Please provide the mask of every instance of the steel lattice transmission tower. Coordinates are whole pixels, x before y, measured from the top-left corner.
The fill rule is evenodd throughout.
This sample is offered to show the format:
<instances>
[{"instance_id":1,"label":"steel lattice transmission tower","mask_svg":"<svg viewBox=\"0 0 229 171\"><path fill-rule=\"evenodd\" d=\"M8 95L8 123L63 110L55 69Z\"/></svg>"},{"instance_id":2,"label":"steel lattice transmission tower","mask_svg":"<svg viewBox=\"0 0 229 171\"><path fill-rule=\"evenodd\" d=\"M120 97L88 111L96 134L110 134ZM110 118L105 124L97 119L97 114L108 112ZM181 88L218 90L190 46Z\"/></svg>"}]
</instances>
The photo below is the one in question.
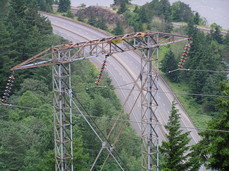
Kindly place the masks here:
<instances>
[{"instance_id":1,"label":"steel lattice transmission tower","mask_svg":"<svg viewBox=\"0 0 229 171\"><path fill-rule=\"evenodd\" d=\"M71 72L70 63L78 60L94 58L100 56L105 56L128 51L138 50L142 50L141 67L140 75L142 92L141 97L141 116L142 156L142 170L146 170L149 171L158 169L159 164L158 151L158 128L156 127L158 120L155 112L158 106L156 98L157 91L158 65L158 49L160 46L190 39L186 36L150 31L144 31L120 36L110 37L76 43L71 43L54 46L45 50L12 68L12 71L23 69L47 66L53 66L52 74L53 80L53 88L54 96L53 100L54 108L54 133L56 168L57 171L64 171L73 170L73 152L72 113L72 107L74 106L83 117L101 142L102 149L97 157L100 155L103 149L107 149L110 156L112 156L122 171L125 170L119 158L112 145L106 137L97 133L92 124L87 119L81 110L73 100L73 93L71 87ZM152 64L153 59L156 63L156 69L153 69ZM96 164L96 160L93 164Z\"/></svg>"}]
</instances>

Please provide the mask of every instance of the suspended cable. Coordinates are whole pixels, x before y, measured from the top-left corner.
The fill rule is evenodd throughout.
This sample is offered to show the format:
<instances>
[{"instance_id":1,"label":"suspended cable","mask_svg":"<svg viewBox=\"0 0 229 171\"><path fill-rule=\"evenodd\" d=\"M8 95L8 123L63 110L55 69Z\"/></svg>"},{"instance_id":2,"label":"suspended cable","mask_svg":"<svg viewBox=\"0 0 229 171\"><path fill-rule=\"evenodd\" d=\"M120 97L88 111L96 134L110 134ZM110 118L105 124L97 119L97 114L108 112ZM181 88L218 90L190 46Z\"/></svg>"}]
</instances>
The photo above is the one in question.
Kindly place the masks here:
<instances>
[{"instance_id":1,"label":"suspended cable","mask_svg":"<svg viewBox=\"0 0 229 171\"><path fill-rule=\"evenodd\" d=\"M177 95L178 94L182 95L195 96L211 97L218 97L225 98L229 98L229 96L218 95L210 94L206 94L190 93L183 93L173 92L157 91L157 93L166 94L173 94ZM126 88L112 87L104 87L100 86L99 88L116 89L127 90L131 90L130 88ZM98 87L95 86L95 87L86 88L86 90L92 89L94 88L98 88ZM138 89L134 89L134 91L141 91Z\"/></svg>"},{"instance_id":2,"label":"suspended cable","mask_svg":"<svg viewBox=\"0 0 229 171\"><path fill-rule=\"evenodd\" d=\"M34 110L48 112L53 112L51 110L47 110L36 108L34 108L26 106L15 105L7 103L0 103L0 106L12 107L25 109Z\"/></svg>"},{"instance_id":3,"label":"suspended cable","mask_svg":"<svg viewBox=\"0 0 229 171\"><path fill-rule=\"evenodd\" d=\"M85 115L86 117L90 117L100 119L104 119L112 121L118 120L120 122L125 122L138 123L142 123L144 122L131 120L125 119L116 119L108 117L102 116L104 117L99 116ZM209 131L222 132L229 133L229 129L227 132L227 130L211 129L206 128L192 127L182 126L179 128L185 128L197 130ZM28 106L22 106L10 104L0 104L0 106L14 107L19 108L34 110L41 110L37 108L26 107ZM154 123L152 124L151 122L152 125L165 126L166 126L166 124ZM43 110L41 111L52 112L51 110L50 110ZM75 113L75 115L79 116L83 116L82 115ZM143 123L145 124L149 124L151 123L145 122ZM4 117L6 116L5 114Z\"/></svg>"},{"instance_id":4,"label":"suspended cable","mask_svg":"<svg viewBox=\"0 0 229 171\"><path fill-rule=\"evenodd\" d=\"M186 71L201 72L208 72L219 73L217 72L224 73L229 73L229 71L223 70L224 71L210 70L202 70L194 69L190 69L186 68L188 69L184 68L181 68L177 69L169 71L166 73L164 74L168 74L178 71Z\"/></svg>"}]
</instances>

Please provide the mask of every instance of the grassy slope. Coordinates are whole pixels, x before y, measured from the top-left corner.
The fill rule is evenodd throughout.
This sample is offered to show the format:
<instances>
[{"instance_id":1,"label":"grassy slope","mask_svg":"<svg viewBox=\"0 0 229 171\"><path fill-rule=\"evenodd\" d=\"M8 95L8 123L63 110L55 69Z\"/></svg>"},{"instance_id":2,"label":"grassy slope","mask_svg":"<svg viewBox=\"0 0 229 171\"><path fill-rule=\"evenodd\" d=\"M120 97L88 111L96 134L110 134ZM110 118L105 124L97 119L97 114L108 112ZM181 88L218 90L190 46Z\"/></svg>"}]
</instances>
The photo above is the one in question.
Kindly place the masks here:
<instances>
[{"instance_id":1,"label":"grassy slope","mask_svg":"<svg viewBox=\"0 0 229 171\"><path fill-rule=\"evenodd\" d=\"M160 72L161 74L167 83L173 91L189 115L193 122L196 127L202 128L206 128L207 124L207 122L211 120L211 116L207 115L206 114L202 112L202 108L201 105L197 104L192 96L188 95L186 95L189 91L189 87L184 83L175 83L170 81L165 75L166 74L161 71ZM171 45L171 48L175 55L179 57L180 56L179 52L182 52L183 48L184 48L185 42L181 42ZM168 50L168 46L163 46L165 47L160 47L159 54L159 64L163 59L165 54ZM181 71L176 71L179 72Z\"/></svg>"}]
</instances>

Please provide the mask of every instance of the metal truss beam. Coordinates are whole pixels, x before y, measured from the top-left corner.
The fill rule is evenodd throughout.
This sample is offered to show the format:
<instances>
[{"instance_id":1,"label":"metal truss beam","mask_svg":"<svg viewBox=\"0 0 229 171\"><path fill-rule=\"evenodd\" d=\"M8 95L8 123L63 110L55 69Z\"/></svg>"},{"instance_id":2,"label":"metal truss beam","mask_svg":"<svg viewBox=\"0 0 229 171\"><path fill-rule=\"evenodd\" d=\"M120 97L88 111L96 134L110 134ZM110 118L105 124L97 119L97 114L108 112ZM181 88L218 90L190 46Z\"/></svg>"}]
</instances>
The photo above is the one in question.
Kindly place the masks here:
<instances>
[{"instance_id":1,"label":"metal truss beam","mask_svg":"<svg viewBox=\"0 0 229 171\"><path fill-rule=\"evenodd\" d=\"M189 39L188 37L179 35L175 35L171 34L152 31L143 31L145 32L140 32L118 36L105 38L83 42L75 43L71 43L60 45L54 46L45 50L10 69L13 71L14 70L46 66L68 63L79 60L92 58L97 57L103 55L110 55L116 53L118 53L140 49L152 48L177 42ZM62 50L63 56L62 58L51 58L52 53L57 53ZM150 42L146 42L146 37L151 37ZM158 39L158 41L155 41L156 36Z\"/></svg>"}]
</instances>

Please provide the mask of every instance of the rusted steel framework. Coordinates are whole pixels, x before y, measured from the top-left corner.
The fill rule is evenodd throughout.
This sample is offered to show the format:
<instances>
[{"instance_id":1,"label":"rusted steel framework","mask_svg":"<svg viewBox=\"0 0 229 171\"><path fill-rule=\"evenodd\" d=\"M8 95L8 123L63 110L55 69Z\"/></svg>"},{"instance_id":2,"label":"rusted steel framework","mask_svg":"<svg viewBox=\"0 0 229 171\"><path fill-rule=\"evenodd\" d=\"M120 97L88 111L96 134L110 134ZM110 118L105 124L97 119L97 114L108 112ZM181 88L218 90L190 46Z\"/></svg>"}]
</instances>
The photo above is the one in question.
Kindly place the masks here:
<instances>
[{"instance_id":1,"label":"rusted steel framework","mask_svg":"<svg viewBox=\"0 0 229 171\"><path fill-rule=\"evenodd\" d=\"M125 35L105 38L77 43L71 43L54 46L45 50L40 53L17 65L10 69L13 71L23 69L47 66L53 66L53 78L54 100L54 116L55 138L55 148L56 170L73 170L72 137L72 110L72 102L71 85L71 81L70 77L71 73L69 63L79 60L94 58L100 56L109 56L115 53L120 53L135 50L141 50L143 54L141 61L142 61L140 74L139 78L142 82L141 87L141 111L141 115L142 155L142 170L152 171L153 170L158 170L159 163L158 154L158 137L159 137L156 126L158 121L155 113L158 104L156 99L158 71L152 67L152 61L155 60L158 69L158 48L163 45L171 44L180 41L189 40L189 38L185 36L171 34L151 31L145 31ZM106 139L101 141L102 143L102 147L92 167L96 164L96 161L104 148L109 148L105 144L111 144ZM116 161L122 170L124 170L120 163L116 160L115 155L112 151L108 149L109 153ZM90 123L86 120L91 128L96 133Z\"/></svg>"},{"instance_id":2,"label":"rusted steel framework","mask_svg":"<svg viewBox=\"0 0 229 171\"><path fill-rule=\"evenodd\" d=\"M76 43L71 43L54 46L45 50L10 69L14 70L38 67L54 65L58 64L69 63L78 60L87 59L100 56L101 55L110 55L115 53L119 53L127 51L130 51L138 49L143 49L156 47L173 43L189 39L185 36L151 31L143 31L145 32L140 32L118 36L99 39ZM61 50L63 54L61 58L51 58L52 53L56 53ZM152 40L148 43L144 42L146 37L152 37ZM158 42L153 38L156 36L158 37ZM74 51L71 50L74 49Z\"/></svg>"}]
</instances>

